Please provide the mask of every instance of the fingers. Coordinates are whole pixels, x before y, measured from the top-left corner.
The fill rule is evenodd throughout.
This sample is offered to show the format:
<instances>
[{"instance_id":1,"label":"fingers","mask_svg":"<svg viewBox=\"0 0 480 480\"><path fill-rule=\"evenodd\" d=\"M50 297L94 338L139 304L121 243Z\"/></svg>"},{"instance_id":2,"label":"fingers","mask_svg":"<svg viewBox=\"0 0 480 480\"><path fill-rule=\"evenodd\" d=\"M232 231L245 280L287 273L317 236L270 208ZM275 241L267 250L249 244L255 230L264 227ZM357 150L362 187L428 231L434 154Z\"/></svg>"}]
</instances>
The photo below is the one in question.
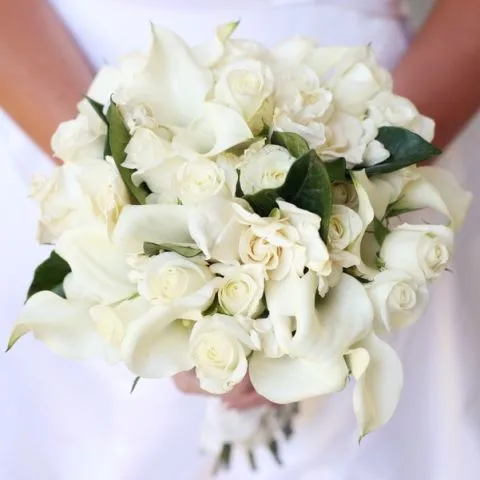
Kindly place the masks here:
<instances>
[{"instance_id":1,"label":"fingers","mask_svg":"<svg viewBox=\"0 0 480 480\"><path fill-rule=\"evenodd\" d=\"M242 410L259 407L265 405L274 406L276 405L258 394L254 389L247 374L247 376L229 392L222 396L222 400L227 407ZM205 395L210 396L211 394L201 389L198 379L194 370L184 372L180 372L172 378L177 388L183 393L193 395Z\"/></svg>"},{"instance_id":2,"label":"fingers","mask_svg":"<svg viewBox=\"0 0 480 480\"><path fill-rule=\"evenodd\" d=\"M181 372L173 376L173 380L177 388L182 392L186 394L203 394L208 395L208 393L204 391L200 388L199 381L193 369L189 371Z\"/></svg>"},{"instance_id":3,"label":"fingers","mask_svg":"<svg viewBox=\"0 0 480 480\"><path fill-rule=\"evenodd\" d=\"M269 406L275 406L275 404L261 396L257 392L253 391L251 392L247 392L240 395L231 399L224 399L224 401L228 407L240 410L245 410L262 406L266 405Z\"/></svg>"}]
</instances>

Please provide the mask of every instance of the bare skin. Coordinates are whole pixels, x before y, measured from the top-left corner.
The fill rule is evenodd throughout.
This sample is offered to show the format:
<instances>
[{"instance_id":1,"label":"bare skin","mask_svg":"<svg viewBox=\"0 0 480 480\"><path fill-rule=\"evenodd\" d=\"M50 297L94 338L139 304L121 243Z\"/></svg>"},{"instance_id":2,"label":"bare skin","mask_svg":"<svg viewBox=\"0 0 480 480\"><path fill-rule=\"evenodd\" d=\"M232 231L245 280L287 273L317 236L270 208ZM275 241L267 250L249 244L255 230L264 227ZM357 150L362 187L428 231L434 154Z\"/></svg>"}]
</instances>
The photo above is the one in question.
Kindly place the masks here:
<instances>
[{"instance_id":1,"label":"bare skin","mask_svg":"<svg viewBox=\"0 0 480 480\"><path fill-rule=\"evenodd\" d=\"M85 57L46 0L0 0L0 99L0 103L46 153L51 155L50 138L59 123L75 115L75 107L93 77L93 72ZM480 89L477 82L480 77L480 29L477 24L480 17L480 0L439 0L428 19L394 73L396 92L412 100L422 113L435 119L437 124L436 144L443 147L449 143L476 111L480 104ZM233 408L244 409L270 403L254 391L247 375L243 382L222 398ZM194 371L177 374L173 380L179 389L188 394L206 394L200 389Z\"/></svg>"}]
</instances>

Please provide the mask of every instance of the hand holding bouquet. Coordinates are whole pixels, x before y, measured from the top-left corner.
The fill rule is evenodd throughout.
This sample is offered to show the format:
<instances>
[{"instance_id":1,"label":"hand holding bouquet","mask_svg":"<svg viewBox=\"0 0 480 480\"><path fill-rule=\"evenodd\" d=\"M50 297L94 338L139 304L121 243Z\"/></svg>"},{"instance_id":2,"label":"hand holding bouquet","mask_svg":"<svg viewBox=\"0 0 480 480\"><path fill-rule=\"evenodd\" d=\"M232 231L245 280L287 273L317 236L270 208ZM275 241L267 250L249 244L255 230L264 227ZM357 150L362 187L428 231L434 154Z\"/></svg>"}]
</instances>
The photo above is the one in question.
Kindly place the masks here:
<instances>
[{"instance_id":1,"label":"hand holding bouquet","mask_svg":"<svg viewBox=\"0 0 480 480\"><path fill-rule=\"evenodd\" d=\"M391 75L379 67L369 47L320 47L308 39L294 38L270 50L254 42L232 39L237 23L220 26L213 41L191 49L171 31L152 26L152 46L148 55L132 54L122 59L118 67L105 66L95 79L74 120L61 124L51 141L55 154L65 163L48 179L35 179L31 195L40 205L39 242L55 244L50 258L37 268L24 308L13 329L8 348L29 331L57 354L77 359L100 357L111 363L123 362L137 378L163 378L194 369L203 390L223 395L249 376L256 391L282 408L263 407L244 413L225 411L216 403L207 416L204 442L227 462L232 444L242 444L254 464L253 446L265 442L278 457L276 438L281 430L289 436L297 401L342 390L350 378L356 381L353 404L362 437L386 423L394 413L402 387L402 366L393 349L383 339L384 335L415 323L429 303L427 285L446 269L452 256L454 233L463 222L471 198L446 170L415 165L440 153L431 143L434 127L432 120L421 115L409 101L392 93ZM411 224L398 221L405 213L425 208L437 210L445 219L445 224Z\"/></svg>"}]
</instances>

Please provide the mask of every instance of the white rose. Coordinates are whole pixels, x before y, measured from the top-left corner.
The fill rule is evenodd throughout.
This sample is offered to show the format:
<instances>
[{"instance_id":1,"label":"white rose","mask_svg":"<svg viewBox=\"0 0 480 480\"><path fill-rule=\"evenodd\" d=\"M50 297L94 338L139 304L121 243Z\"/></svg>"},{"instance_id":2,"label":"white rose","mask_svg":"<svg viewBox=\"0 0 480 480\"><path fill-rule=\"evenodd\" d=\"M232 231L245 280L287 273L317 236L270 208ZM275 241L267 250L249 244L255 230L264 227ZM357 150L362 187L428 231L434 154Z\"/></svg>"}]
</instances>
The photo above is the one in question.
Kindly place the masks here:
<instances>
[{"instance_id":1,"label":"white rose","mask_svg":"<svg viewBox=\"0 0 480 480\"><path fill-rule=\"evenodd\" d=\"M397 269L406 271L421 281L433 280L443 272L450 262L453 248L453 233L451 229L440 225L415 225L403 224L393 230L385 239L380 252L380 257L387 269Z\"/></svg>"},{"instance_id":2,"label":"white rose","mask_svg":"<svg viewBox=\"0 0 480 480\"><path fill-rule=\"evenodd\" d=\"M173 252L165 252L153 257L131 259L131 263L134 269L130 278L138 282L138 291L140 295L155 305L188 306L200 308L206 308L211 302L214 294L216 282L212 282L214 277L204 262L200 261L192 261Z\"/></svg>"},{"instance_id":3,"label":"white rose","mask_svg":"<svg viewBox=\"0 0 480 480\"><path fill-rule=\"evenodd\" d=\"M247 265L229 266L221 264L214 264L210 268L213 273L223 276L222 282L219 287L217 296L219 305L224 314L235 315L239 314L254 317L258 316L264 309L262 301L264 290L264 268L260 265Z\"/></svg>"},{"instance_id":4,"label":"white rose","mask_svg":"<svg viewBox=\"0 0 480 480\"><path fill-rule=\"evenodd\" d=\"M230 63L225 64L218 73L218 77L214 91L214 100L238 111L248 123L253 119L264 103L273 94L274 84L274 79L273 74L270 68L266 63L253 59L244 59Z\"/></svg>"},{"instance_id":5,"label":"white rose","mask_svg":"<svg viewBox=\"0 0 480 480\"><path fill-rule=\"evenodd\" d=\"M109 229L113 227L123 207L129 203L129 196L113 161L95 160L88 160L81 164L69 163L57 168L50 178L36 177L32 180L31 191L32 198L38 202L41 212L41 216L37 233L40 243L52 243L65 231L94 222L103 222Z\"/></svg>"},{"instance_id":6,"label":"white rose","mask_svg":"<svg viewBox=\"0 0 480 480\"><path fill-rule=\"evenodd\" d=\"M103 154L106 136L106 127L104 126L103 131L99 132L96 127L96 123L92 126L89 122L87 116L80 114L74 119L61 123L53 135L51 141L51 146L55 156L65 162L79 162L84 160L103 159Z\"/></svg>"},{"instance_id":7,"label":"white rose","mask_svg":"<svg viewBox=\"0 0 480 480\"><path fill-rule=\"evenodd\" d=\"M227 176L225 171L214 162L206 159L201 159L191 162L184 162L177 171L175 180L178 187L178 197L183 204L195 204L207 198L212 197L220 193L226 186ZM233 197L236 180L236 175L230 175L230 184L227 190Z\"/></svg>"},{"instance_id":8,"label":"white rose","mask_svg":"<svg viewBox=\"0 0 480 480\"><path fill-rule=\"evenodd\" d=\"M359 236L363 228L363 223L359 215L353 210L343 205L333 205L332 214L329 225L328 239L328 243L331 248L337 250L344 250Z\"/></svg>"},{"instance_id":9,"label":"white rose","mask_svg":"<svg viewBox=\"0 0 480 480\"><path fill-rule=\"evenodd\" d=\"M248 362L247 358L254 346L247 331L236 318L224 315L217 314L210 317L206 317L195 324L190 337L190 354L193 360L200 383L201 388L213 394L223 394L229 391L245 377L248 367Z\"/></svg>"},{"instance_id":10,"label":"white rose","mask_svg":"<svg viewBox=\"0 0 480 480\"><path fill-rule=\"evenodd\" d=\"M407 99L389 92L381 92L370 101L368 103L368 118L372 120L377 127L384 126L396 126L408 129L419 135L429 142L433 140L435 124L433 120L420 114L414 105Z\"/></svg>"},{"instance_id":11,"label":"white rose","mask_svg":"<svg viewBox=\"0 0 480 480\"><path fill-rule=\"evenodd\" d=\"M240 173L240 183L242 190L245 194L252 194L262 189L275 188L281 186L284 182L291 166L295 160L285 148L274 145L267 145L251 155L246 155L247 161L241 168Z\"/></svg>"},{"instance_id":12,"label":"white rose","mask_svg":"<svg viewBox=\"0 0 480 480\"><path fill-rule=\"evenodd\" d=\"M380 273L375 277L374 281L366 285L366 289L372 302L374 309L374 326L376 331L391 331L409 326L418 320L427 309L429 297L428 290L426 285L418 282L407 272L398 270L387 270Z\"/></svg>"}]
</instances>

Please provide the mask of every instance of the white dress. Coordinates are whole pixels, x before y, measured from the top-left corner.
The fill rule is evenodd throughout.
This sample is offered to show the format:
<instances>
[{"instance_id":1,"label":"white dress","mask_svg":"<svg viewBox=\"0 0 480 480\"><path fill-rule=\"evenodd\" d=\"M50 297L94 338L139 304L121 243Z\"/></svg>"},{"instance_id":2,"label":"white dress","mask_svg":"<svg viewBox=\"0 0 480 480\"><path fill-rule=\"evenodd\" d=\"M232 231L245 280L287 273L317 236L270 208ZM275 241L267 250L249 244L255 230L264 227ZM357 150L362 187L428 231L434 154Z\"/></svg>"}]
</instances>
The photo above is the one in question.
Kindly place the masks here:
<instances>
[{"instance_id":1,"label":"white dress","mask_svg":"<svg viewBox=\"0 0 480 480\"><path fill-rule=\"evenodd\" d=\"M284 468L277 468L266 453L259 459L260 471L253 476L243 458L237 456L228 478L332 480L474 480L480 470L480 352L476 345L480 329L473 279L479 271L480 256L473 250L479 217L474 208L460 242L460 251L453 275L447 275L437 287L429 314L394 342L405 365L405 391L396 415L384 429L367 437L359 447L356 441L356 428L349 391L304 405L301 425L293 439L283 448ZM190 480L204 478L208 461L198 453L198 440L205 400L179 394L168 380L142 381L133 395L129 394L132 377L121 368L89 363L79 364L53 356L44 346L26 337L0 363L0 480ZM95 67L114 61L120 54L148 46L148 20L170 27L194 44L209 37L220 22L242 19L239 35L270 44L296 33L315 37L323 44L373 44L383 64L392 68L408 46L408 35L400 4L394 0L185 0L51 0L61 17ZM2 182L0 193L2 228L0 239L0 341L6 344L9 328L21 306L32 269L47 252L34 244L35 210L27 199L26 181L34 170L52 168L47 159L20 133L4 113L0 119ZM473 161L469 173L470 189L474 188Z\"/></svg>"}]
</instances>

